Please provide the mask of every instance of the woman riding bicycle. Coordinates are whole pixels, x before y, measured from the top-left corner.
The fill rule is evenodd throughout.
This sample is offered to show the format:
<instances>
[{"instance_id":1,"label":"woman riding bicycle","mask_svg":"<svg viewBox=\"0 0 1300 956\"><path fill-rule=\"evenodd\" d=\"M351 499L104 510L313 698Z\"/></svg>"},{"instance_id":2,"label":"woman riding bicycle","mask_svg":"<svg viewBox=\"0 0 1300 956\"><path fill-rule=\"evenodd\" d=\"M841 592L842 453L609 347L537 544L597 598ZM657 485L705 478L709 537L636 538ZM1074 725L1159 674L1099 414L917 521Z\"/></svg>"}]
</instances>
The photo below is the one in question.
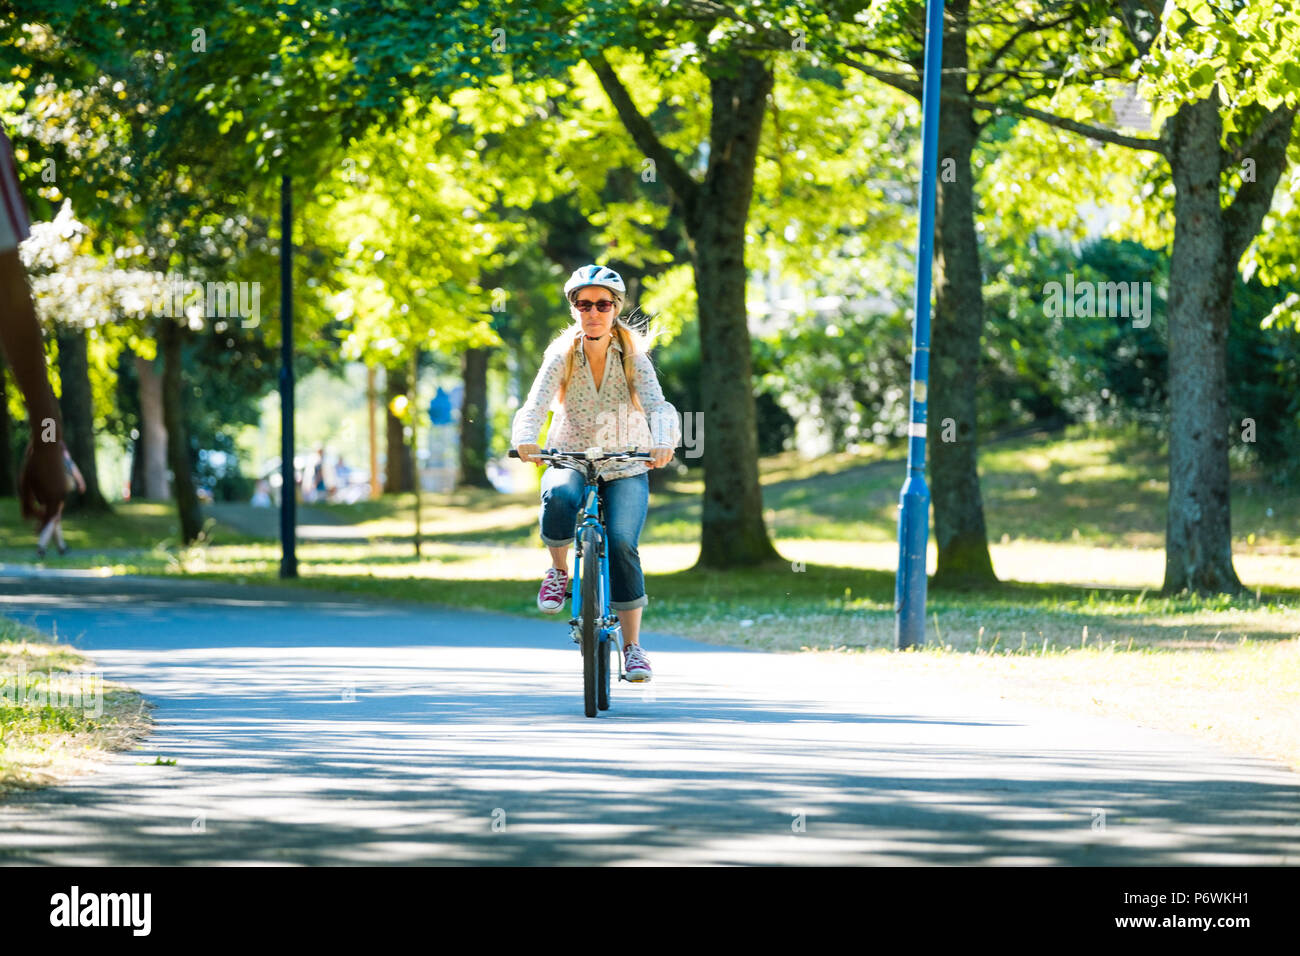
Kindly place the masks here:
<instances>
[{"instance_id":1,"label":"woman riding bicycle","mask_svg":"<svg viewBox=\"0 0 1300 956\"><path fill-rule=\"evenodd\" d=\"M627 679L639 682L651 679L650 665L638 642L643 607L648 603L637 545L647 512L649 496L648 469L669 464L682 435L675 407L666 401L646 349L654 336L637 332L619 319L627 289L616 271L594 264L576 270L563 287L574 323L550 343L526 401L514 416L511 442L524 462L540 452L537 442L547 408L556 408L547 443L560 451L581 452L594 445L607 451L637 449L650 452L653 461L607 462L599 468L598 489L604 508L609 549L611 605L620 618ZM582 474L571 468L549 466L541 479L540 532L553 560L538 591L538 607L547 614L561 609L568 587L568 557L585 482Z\"/></svg>"}]
</instances>

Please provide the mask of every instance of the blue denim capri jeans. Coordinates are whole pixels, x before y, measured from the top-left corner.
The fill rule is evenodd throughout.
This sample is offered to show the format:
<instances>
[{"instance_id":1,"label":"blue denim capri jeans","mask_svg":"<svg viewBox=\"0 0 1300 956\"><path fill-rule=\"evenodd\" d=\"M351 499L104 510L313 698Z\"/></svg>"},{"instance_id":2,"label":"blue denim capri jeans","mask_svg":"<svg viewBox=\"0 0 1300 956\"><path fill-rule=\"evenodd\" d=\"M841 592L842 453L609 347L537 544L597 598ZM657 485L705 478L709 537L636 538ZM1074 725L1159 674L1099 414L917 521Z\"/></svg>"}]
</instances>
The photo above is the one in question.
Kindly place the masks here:
<instances>
[{"instance_id":1,"label":"blue denim capri jeans","mask_svg":"<svg viewBox=\"0 0 1300 956\"><path fill-rule=\"evenodd\" d=\"M604 505L610 574L611 608L615 610L631 610L648 604L638 550L638 540L648 512L649 485L647 473L608 480L598 478L598 493ZM585 477L575 469L549 465L541 478L540 530L543 542L550 547L568 546L573 542L576 522L585 485Z\"/></svg>"}]
</instances>

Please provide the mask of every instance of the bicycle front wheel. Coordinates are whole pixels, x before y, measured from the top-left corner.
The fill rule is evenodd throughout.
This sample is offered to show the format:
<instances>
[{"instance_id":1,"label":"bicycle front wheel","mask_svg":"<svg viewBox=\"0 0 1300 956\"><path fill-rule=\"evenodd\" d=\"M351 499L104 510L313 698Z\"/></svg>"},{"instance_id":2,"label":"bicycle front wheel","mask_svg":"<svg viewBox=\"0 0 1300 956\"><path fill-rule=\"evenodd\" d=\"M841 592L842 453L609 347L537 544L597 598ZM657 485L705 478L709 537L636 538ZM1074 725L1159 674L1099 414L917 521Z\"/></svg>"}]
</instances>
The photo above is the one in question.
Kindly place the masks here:
<instances>
[{"instance_id":1,"label":"bicycle front wheel","mask_svg":"<svg viewBox=\"0 0 1300 956\"><path fill-rule=\"evenodd\" d=\"M597 654L598 673L597 678L597 705L599 710L608 710L610 706L610 687L613 649L615 643L612 636L607 636L600 644Z\"/></svg>"},{"instance_id":2,"label":"bicycle front wheel","mask_svg":"<svg viewBox=\"0 0 1300 956\"><path fill-rule=\"evenodd\" d=\"M604 612L604 608L599 606L599 589L600 561L598 553L599 539L596 529L589 527L582 530L581 597L581 629L585 715L590 719L598 715L598 689L600 681L599 660L603 649L598 639L598 623Z\"/></svg>"}]
</instances>

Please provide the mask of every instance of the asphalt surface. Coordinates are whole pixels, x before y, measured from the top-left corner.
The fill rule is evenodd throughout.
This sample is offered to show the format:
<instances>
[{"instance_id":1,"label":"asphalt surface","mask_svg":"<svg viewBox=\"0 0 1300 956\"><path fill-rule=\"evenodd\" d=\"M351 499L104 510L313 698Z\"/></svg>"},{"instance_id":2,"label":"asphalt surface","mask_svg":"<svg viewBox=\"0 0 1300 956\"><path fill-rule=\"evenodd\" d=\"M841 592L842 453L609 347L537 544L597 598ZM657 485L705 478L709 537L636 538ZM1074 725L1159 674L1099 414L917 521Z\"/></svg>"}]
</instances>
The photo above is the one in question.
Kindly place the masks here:
<instances>
[{"instance_id":1,"label":"asphalt surface","mask_svg":"<svg viewBox=\"0 0 1300 956\"><path fill-rule=\"evenodd\" d=\"M951 685L887 676L860 657L768 654L712 647L653 632L653 598L643 639L656 674L649 686L617 685L613 709L593 720L582 715L580 659L560 616L523 618L418 605L331 599L306 591L33 571L0 567L0 609L90 653L107 678L136 687L155 703L156 731L140 750L118 754L97 773L0 801L0 863L37 865L236 864L837 864L1151 865L1300 863L1300 775L1272 762L1228 753L1210 743L1121 721L1050 710Z\"/></svg>"}]
</instances>

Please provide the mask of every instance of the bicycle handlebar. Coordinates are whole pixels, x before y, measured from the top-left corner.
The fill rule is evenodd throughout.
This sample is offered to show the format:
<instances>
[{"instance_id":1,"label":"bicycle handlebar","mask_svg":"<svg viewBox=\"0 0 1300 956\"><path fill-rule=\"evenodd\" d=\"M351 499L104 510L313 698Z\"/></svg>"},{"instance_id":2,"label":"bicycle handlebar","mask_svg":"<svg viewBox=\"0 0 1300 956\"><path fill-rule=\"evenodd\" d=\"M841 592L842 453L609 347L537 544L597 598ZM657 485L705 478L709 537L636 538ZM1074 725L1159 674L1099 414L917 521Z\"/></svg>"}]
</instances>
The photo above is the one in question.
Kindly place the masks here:
<instances>
[{"instance_id":1,"label":"bicycle handlebar","mask_svg":"<svg viewBox=\"0 0 1300 956\"><path fill-rule=\"evenodd\" d=\"M653 456L646 452L605 452L599 448L587 450L596 453L590 455L585 452L564 452L557 449L543 449L531 457L535 460L575 460L587 462L593 462L618 459L633 460L653 460ZM517 449L511 448L508 453L508 457L518 459L519 455Z\"/></svg>"}]
</instances>

